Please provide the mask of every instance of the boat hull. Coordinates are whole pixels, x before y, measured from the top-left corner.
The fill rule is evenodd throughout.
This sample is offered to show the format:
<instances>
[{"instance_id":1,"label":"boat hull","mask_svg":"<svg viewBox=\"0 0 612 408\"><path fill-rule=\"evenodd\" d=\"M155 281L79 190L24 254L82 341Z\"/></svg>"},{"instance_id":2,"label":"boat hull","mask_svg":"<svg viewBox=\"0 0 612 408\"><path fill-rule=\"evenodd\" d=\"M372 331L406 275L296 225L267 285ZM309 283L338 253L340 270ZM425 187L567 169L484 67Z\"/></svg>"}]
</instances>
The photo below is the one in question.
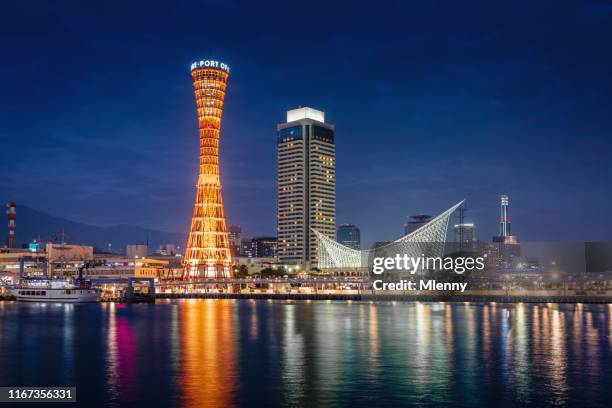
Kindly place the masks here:
<instances>
[{"instance_id":1,"label":"boat hull","mask_svg":"<svg viewBox=\"0 0 612 408\"><path fill-rule=\"evenodd\" d=\"M17 301L24 302L48 302L71 303L83 303L100 302L101 295L99 291L91 289L74 289L30 288L19 288L17 289L12 289L11 292Z\"/></svg>"}]
</instances>

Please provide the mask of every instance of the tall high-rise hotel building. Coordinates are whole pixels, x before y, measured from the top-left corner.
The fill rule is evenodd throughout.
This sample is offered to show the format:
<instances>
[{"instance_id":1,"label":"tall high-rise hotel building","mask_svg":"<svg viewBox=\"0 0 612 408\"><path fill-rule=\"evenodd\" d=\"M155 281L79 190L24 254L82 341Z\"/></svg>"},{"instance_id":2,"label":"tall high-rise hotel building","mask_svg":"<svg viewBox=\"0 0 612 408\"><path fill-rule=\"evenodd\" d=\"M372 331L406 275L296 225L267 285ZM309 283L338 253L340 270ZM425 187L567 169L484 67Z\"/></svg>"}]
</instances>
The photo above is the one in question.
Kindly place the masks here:
<instances>
[{"instance_id":1,"label":"tall high-rise hotel building","mask_svg":"<svg viewBox=\"0 0 612 408\"><path fill-rule=\"evenodd\" d=\"M318 256L318 242L313 228L335 240L335 158L334 125L325 123L324 112L306 107L287 111L287 123L277 124L277 253L279 261L286 264L299 265L308 268L317 266Z\"/></svg>"}]
</instances>

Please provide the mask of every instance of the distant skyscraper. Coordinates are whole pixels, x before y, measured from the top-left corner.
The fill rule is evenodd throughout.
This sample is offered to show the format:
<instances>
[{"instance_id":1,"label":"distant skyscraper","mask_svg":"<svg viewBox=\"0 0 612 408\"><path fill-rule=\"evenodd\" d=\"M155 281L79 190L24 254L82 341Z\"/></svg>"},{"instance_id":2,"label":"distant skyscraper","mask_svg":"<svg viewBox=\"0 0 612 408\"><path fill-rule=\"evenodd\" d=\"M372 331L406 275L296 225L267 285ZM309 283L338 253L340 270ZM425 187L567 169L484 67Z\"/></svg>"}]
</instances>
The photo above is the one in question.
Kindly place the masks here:
<instances>
[{"instance_id":1,"label":"distant skyscraper","mask_svg":"<svg viewBox=\"0 0 612 408\"><path fill-rule=\"evenodd\" d=\"M473 243L477 241L476 234L476 229L474 223L460 223L454 225L454 238L455 242L469 243Z\"/></svg>"},{"instance_id":2,"label":"distant skyscraper","mask_svg":"<svg viewBox=\"0 0 612 408\"><path fill-rule=\"evenodd\" d=\"M230 247L234 256L240 256L240 252L242 235L242 230L240 226L236 225L230 225L228 228Z\"/></svg>"},{"instance_id":3,"label":"distant skyscraper","mask_svg":"<svg viewBox=\"0 0 612 408\"><path fill-rule=\"evenodd\" d=\"M239 252L239 256L242 257L249 257L249 258L254 256L253 243L253 242L251 238L243 238L245 237L241 238L241 242Z\"/></svg>"},{"instance_id":4,"label":"distant skyscraper","mask_svg":"<svg viewBox=\"0 0 612 408\"><path fill-rule=\"evenodd\" d=\"M318 249L318 242L312 228L331 238L335 238L335 156L334 125L325 123L324 112L305 107L287 111L287 123L277 124L277 221L278 257L280 262L290 264L301 264L307 267L317 265Z\"/></svg>"},{"instance_id":5,"label":"distant skyscraper","mask_svg":"<svg viewBox=\"0 0 612 408\"><path fill-rule=\"evenodd\" d=\"M419 228L423 226L432 219L431 215L420 214L418 215L414 215L407 217L409 218L407 222L404 226L404 235L407 235L415 231Z\"/></svg>"},{"instance_id":6,"label":"distant skyscraper","mask_svg":"<svg viewBox=\"0 0 612 408\"><path fill-rule=\"evenodd\" d=\"M520 247L517 235L511 235L510 226L510 222L508 214L509 204L509 196L504 194L500 198L500 235L493 237L493 242L501 244L499 249L501 257L514 256L520 256Z\"/></svg>"},{"instance_id":7,"label":"distant skyscraper","mask_svg":"<svg viewBox=\"0 0 612 408\"><path fill-rule=\"evenodd\" d=\"M337 242L350 248L360 250L360 231L358 227L354 225L350 224L343 224L338 227L337 232Z\"/></svg>"},{"instance_id":8,"label":"distant skyscraper","mask_svg":"<svg viewBox=\"0 0 612 408\"><path fill-rule=\"evenodd\" d=\"M252 240L253 257L260 258L264 257L268 258L272 258L276 257L277 253L277 237L257 237Z\"/></svg>"},{"instance_id":9,"label":"distant skyscraper","mask_svg":"<svg viewBox=\"0 0 612 408\"><path fill-rule=\"evenodd\" d=\"M493 242L499 242L503 243L514 244L518 243L518 237L511 234L510 224L510 220L508 215L509 203L509 199L508 195L503 194L500 198L500 228L498 236L493 237Z\"/></svg>"},{"instance_id":10,"label":"distant skyscraper","mask_svg":"<svg viewBox=\"0 0 612 408\"><path fill-rule=\"evenodd\" d=\"M511 235L510 230L510 222L508 217L508 213L509 199L508 195L501 195L501 206L500 229L500 236L505 237Z\"/></svg>"}]
</instances>

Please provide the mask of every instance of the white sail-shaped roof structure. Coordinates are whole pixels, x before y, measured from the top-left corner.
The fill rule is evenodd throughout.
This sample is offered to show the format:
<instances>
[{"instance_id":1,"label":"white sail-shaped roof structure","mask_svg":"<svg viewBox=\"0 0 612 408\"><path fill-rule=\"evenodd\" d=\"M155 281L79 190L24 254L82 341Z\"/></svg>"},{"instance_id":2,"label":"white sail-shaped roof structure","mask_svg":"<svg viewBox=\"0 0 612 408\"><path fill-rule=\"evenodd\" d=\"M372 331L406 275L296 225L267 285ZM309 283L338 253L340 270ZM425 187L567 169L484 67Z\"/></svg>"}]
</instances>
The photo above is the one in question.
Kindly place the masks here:
<instances>
[{"instance_id":1,"label":"white sail-shaped roof structure","mask_svg":"<svg viewBox=\"0 0 612 408\"><path fill-rule=\"evenodd\" d=\"M408 256L418 257L425 253L431 256L442 256L450 217L464 202L464 200L456 204L421 227L400 239L378 248L366 250L356 250L343 245L313 229L319 241L319 269L354 269L367 268L369 259L374 256L394 256L391 254L408 254Z\"/></svg>"}]
</instances>

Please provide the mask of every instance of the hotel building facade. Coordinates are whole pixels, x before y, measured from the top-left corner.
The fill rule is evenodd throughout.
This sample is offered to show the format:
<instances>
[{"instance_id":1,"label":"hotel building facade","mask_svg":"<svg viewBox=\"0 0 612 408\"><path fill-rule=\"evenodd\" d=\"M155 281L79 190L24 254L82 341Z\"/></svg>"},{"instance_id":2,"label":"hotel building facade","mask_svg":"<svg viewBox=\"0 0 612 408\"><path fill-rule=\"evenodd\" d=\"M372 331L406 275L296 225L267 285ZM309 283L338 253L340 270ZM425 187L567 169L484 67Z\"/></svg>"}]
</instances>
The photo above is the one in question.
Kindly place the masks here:
<instances>
[{"instance_id":1,"label":"hotel building facade","mask_svg":"<svg viewBox=\"0 0 612 408\"><path fill-rule=\"evenodd\" d=\"M277 232L278 244L277 255L280 263L300 266L307 270L318 266L318 239L313 228L331 239L335 239L336 206L335 189L335 153L334 126L325 122L324 112L305 107L287 111L287 121L277 125Z\"/></svg>"}]
</instances>

